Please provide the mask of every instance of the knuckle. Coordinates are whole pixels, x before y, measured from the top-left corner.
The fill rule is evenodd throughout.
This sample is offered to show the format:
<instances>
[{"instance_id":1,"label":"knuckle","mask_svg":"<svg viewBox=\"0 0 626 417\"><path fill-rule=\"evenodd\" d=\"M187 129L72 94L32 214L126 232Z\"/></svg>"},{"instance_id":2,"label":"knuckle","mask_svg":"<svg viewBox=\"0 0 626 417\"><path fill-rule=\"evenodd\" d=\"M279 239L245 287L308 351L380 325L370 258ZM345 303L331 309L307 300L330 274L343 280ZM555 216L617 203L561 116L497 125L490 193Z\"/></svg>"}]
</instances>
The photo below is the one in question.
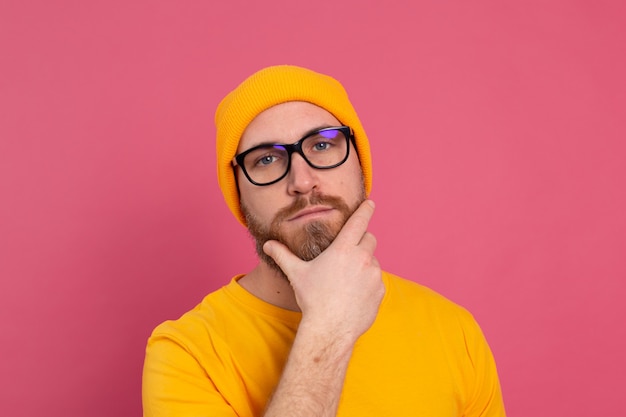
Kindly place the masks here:
<instances>
[{"instance_id":1,"label":"knuckle","mask_svg":"<svg viewBox=\"0 0 626 417\"><path fill-rule=\"evenodd\" d=\"M376 238L371 232L367 231L364 236L364 239L371 241L371 242L375 247L377 244L377 240Z\"/></svg>"}]
</instances>

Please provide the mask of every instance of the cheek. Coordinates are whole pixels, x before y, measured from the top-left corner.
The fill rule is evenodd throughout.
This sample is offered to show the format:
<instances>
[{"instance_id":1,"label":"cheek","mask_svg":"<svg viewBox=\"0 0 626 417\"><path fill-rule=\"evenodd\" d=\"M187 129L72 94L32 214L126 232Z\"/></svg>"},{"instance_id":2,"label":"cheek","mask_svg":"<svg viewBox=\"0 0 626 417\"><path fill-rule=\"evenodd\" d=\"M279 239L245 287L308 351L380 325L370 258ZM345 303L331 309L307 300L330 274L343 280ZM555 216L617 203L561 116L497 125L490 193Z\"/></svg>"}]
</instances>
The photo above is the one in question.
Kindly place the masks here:
<instances>
[{"instance_id":1,"label":"cheek","mask_svg":"<svg viewBox=\"0 0 626 417\"><path fill-rule=\"evenodd\" d=\"M342 187L346 192L344 199L352 206L356 203L360 203L365 197L363 177L361 167L357 159L349 161L349 165L346 166L347 172L341 175L342 179Z\"/></svg>"},{"instance_id":2,"label":"cheek","mask_svg":"<svg viewBox=\"0 0 626 417\"><path fill-rule=\"evenodd\" d=\"M257 216L258 209L255 203L255 199L252 197L255 195L254 190L250 189L253 185L249 183L245 177L240 173L237 177L237 182L239 194L240 201L240 205L246 208L247 211Z\"/></svg>"},{"instance_id":3,"label":"cheek","mask_svg":"<svg viewBox=\"0 0 626 417\"><path fill-rule=\"evenodd\" d=\"M263 224L267 224L272 217L273 197L266 192L265 187L257 187L250 183L246 184L239 182L240 198L240 204L245 207L250 214L255 216L258 221Z\"/></svg>"}]
</instances>

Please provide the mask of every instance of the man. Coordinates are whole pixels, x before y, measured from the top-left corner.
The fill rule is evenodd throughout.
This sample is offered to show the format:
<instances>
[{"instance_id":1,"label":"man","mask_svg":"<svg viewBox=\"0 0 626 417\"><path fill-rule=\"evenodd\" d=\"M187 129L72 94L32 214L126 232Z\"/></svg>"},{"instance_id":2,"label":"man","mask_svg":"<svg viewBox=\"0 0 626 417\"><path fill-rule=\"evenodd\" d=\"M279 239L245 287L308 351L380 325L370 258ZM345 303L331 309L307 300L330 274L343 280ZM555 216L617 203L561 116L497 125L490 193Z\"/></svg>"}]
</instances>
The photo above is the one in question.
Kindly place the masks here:
<instances>
[{"instance_id":1,"label":"man","mask_svg":"<svg viewBox=\"0 0 626 417\"><path fill-rule=\"evenodd\" d=\"M249 274L235 276L227 286L207 296L198 306L176 321L165 322L154 331L148 343L143 378L143 416L505 416L493 357L477 324L468 312L428 289L381 270L374 254L376 239L366 230L375 205L367 199L372 181L369 141L343 87L334 79L303 68L280 66L263 69L244 81L221 102L216 113L218 179L228 207L255 239L260 262Z\"/></svg>"}]
</instances>

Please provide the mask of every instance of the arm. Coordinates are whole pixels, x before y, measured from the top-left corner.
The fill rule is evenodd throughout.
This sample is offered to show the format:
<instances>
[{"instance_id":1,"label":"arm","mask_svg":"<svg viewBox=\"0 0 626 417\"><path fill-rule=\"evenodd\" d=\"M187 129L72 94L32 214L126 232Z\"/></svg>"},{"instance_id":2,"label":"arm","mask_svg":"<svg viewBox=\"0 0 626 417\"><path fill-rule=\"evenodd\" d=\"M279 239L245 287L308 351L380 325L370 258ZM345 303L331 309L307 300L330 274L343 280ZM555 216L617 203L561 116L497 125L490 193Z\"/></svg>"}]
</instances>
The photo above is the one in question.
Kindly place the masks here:
<instances>
[{"instance_id":1,"label":"arm","mask_svg":"<svg viewBox=\"0 0 626 417\"><path fill-rule=\"evenodd\" d=\"M358 339L374 323L384 292L380 268L373 254L376 244L375 237L366 231L374 209L373 202L365 201L352 215L329 248L311 262L304 262L291 253L286 247L275 241L267 242L264 248L265 252L274 259L290 280L299 306L302 311L302 319L290 354L277 388L267 408L265 416L332 416L336 414L346 372L354 345Z\"/></svg>"}]
</instances>

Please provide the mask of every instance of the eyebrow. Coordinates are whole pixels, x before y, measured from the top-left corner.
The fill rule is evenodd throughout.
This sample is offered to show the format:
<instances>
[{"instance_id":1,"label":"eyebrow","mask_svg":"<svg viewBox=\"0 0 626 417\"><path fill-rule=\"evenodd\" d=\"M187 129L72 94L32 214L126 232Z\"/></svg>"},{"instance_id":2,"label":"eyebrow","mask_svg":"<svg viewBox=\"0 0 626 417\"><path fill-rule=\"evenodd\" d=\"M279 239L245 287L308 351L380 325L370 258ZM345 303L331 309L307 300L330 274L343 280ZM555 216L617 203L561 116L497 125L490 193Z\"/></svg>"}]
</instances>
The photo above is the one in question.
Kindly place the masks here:
<instances>
[{"instance_id":1,"label":"eyebrow","mask_svg":"<svg viewBox=\"0 0 626 417\"><path fill-rule=\"evenodd\" d=\"M298 140L298 141L322 129L333 127L339 127L334 125L328 124L323 124L306 131ZM265 141L260 143L249 148L247 149L257 148L255 147L263 146L280 145L291 144L289 143L282 143L274 141Z\"/></svg>"}]
</instances>

